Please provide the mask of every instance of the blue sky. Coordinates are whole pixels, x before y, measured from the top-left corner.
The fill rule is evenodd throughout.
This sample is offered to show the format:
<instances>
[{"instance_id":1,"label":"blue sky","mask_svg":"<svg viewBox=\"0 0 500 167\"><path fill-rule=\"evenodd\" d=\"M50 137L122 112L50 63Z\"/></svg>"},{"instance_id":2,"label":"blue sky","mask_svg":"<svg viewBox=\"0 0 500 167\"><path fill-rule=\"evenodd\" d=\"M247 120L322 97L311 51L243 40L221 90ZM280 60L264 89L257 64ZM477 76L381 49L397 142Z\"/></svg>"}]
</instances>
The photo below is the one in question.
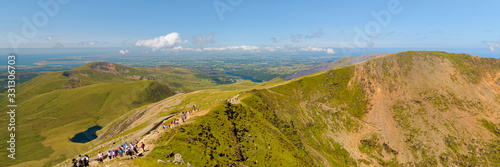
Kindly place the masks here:
<instances>
[{"instance_id":1,"label":"blue sky","mask_svg":"<svg viewBox=\"0 0 500 167\"><path fill-rule=\"evenodd\" d=\"M371 48L408 48L434 50L455 49L473 49L496 54L500 53L500 0L486 0L477 2L469 1L392 0L377 1L359 0L319 0L315 1L287 0L266 1L262 0L207 0L192 1L170 0L145 3L141 1L109 1L41 0L39 1L2 1L0 13L1 24L0 33L0 48L86 48L90 49L103 47L116 48L115 54L163 52L202 52L236 50L254 52L268 51L273 52L293 52L298 51L321 52L328 54L337 54L351 50L365 50ZM57 4L58 9L52 17L40 3ZM33 24L38 31L28 36L22 33L26 24ZM37 26L33 20L34 15L40 21ZM376 18L372 13L386 14ZM21 39L20 42L11 42L12 39ZM49 6L50 11L54 11L54 6Z\"/></svg>"}]
</instances>

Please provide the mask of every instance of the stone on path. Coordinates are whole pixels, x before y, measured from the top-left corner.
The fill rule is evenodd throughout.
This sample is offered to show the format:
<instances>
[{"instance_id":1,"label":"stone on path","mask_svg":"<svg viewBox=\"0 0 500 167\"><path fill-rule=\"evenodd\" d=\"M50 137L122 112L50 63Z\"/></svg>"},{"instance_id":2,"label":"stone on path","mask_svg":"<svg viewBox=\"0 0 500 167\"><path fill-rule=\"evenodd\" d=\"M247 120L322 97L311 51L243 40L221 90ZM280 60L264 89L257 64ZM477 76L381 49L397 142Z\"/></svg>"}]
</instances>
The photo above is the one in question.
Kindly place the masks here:
<instances>
[{"instance_id":1,"label":"stone on path","mask_svg":"<svg viewBox=\"0 0 500 167\"><path fill-rule=\"evenodd\" d=\"M175 154L175 158L173 162L175 164L185 164L182 158L181 154Z\"/></svg>"}]
</instances>

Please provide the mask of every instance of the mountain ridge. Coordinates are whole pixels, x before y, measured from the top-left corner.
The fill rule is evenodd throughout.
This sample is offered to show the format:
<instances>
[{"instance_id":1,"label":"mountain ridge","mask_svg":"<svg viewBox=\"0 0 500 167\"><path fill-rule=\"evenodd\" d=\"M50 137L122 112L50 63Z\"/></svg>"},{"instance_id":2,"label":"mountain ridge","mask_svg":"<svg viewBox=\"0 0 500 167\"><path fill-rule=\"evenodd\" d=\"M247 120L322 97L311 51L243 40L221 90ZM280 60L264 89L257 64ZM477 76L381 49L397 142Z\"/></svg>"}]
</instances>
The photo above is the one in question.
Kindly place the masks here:
<instances>
[{"instance_id":1,"label":"mountain ridge","mask_svg":"<svg viewBox=\"0 0 500 167\"><path fill-rule=\"evenodd\" d=\"M210 111L216 113L225 113L232 120L231 113L254 111L254 119L268 122L282 134L286 140L295 144L294 149L284 146L288 151L305 157L286 158L286 154L274 153L272 157L262 157L258 154L266 154L267 146L255 142L256 146L249 145L244 141L265 140L265 138L252 139L256 129L235 126L237 133L241 130L250 134L241 136L234 144L241 145L239 153L221 157L217 155L236 150L230 148L206 147L221 141L229 142L223 137L216 137L212 141L190 133L199 124L183 126L184 132L176 131L176 135L166 134L174 144L165 142L165 148L153 151L153 158L158 158L172 150L190 156L212 155L215 159L184 159L196 165L211 163L225 165L249 165L264 161L269 165L300 164L311 161L313 165L330 166L419 166L456 165L460 166L481 165L496 166L500 164L497 158L500 154L496 151L500 146L499 130L500 126L500 61L463 54L428 51L408 51L378 57L363 62L302 77L272 87L257 89L248 92L241 102L243 108L229 109L233 104L221 104L226 108ZM200 149L197 154L181 151L189 147ZM219 129L203 132L227 134L231 131ZM190 138L196 143L205 143L199 145L182 143ZM246 155L253 158L241 160L236 157ZM212 130L216 125L201 124ZM241 117L249 117L248 114L233 119L246 119ZM252 124L250 120L238 124ZM176 146L181 148L167 149Z\"/></svg>"},{"instance_id":2,"label":"mountain ridge","mask_svg":"<svg viewBox=\"0 0 500 167\"><path fill-rule=\"evenodd\" d=\"M291 76L285 78L285 80L289 80L308 75L314 73L331 69L345 66L361 62L369 59L375 57L388 54L389 53L381 52L379 53L370 53L354 57L343 57L338 60L329 63L316 66L296 73Z\"/></svg>"}]
</instances>

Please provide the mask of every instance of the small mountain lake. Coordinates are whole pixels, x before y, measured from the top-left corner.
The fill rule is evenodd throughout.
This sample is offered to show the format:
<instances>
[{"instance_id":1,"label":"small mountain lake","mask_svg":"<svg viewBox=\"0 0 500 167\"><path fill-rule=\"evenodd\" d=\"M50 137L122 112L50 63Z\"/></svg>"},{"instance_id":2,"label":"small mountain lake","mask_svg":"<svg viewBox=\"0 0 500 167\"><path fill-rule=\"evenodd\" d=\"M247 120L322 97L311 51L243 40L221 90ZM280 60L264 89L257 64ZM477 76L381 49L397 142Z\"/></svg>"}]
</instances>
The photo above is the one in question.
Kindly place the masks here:
<instances>
[{"instance_id":1,"label":"small mountain lake","mask_svg":"<svg viewBox=\"0 0 500 167\"><path fill-rule=\"evenodd\" d=\"M261 83L262 81L263 80L259 80L252 78L254 77L245 76L229 72L224 72L228 75L230 75L242 77L242 79L247 80L251 80L252 82Z\"/></svg>"},{"instance_id":2,"label":"small mountain lake","mask_svg":"<svg viewBox=\"0 0 500 167\"><path fill-rule=\"evenodd\" d=\"M72 142L79 143L86 143L91 141L97 138L96 132L99 130L103 129L102 128L101 126L95 126L88 128L86 131L82 132L81 132L77 134L69 140Z\"/></svg>"}]
</instances>

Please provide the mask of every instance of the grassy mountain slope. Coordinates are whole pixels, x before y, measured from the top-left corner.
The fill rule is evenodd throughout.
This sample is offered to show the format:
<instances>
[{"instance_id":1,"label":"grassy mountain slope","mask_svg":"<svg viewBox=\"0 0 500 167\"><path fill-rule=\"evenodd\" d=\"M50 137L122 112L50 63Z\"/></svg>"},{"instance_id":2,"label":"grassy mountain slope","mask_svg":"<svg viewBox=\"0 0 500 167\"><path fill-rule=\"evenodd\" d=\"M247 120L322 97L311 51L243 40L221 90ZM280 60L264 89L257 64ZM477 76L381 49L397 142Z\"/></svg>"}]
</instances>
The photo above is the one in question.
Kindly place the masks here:
<instances>
[{"instance_id":1,"label":"grassy mountain slope","mask_svg":"<svg viewBox=\"0 0 500 167\"><path fill-rule=\"evenodd\" d=\"M178 90L178 92L186 92L219 86L214 80L219 78L211 78L212 76L202 74L190 69L171 66L164 66L148 68L140 67L130 67L117 64L102 62L95 62L80 66L74 69L66 71L52 72L36 77L29 81L18 86L18 90L23 90L19 96L21 100L30 98L34 95L42 94L59 89L70 89L100 83L123 82L145 80L154 80L166 85L173 89Z\"/></svg>"},{"instance_id":2,"label":"grassy mountain slope","mask_svg":"<svg viewBox=\"0 0 500 167\"><path fill-rule=\"evenodd\" d=\"M52 159L65 159L65 155L70 154L74 154L92 145L92 143L88 144L69 143L68 139L92 126L98 125L106 128L110 121L123 114L139 104L143 104L147 102L155 102L156 99L145 99L141 97L144 95L155 94L159 98L167 97L175 94L168 87L160 86L156 81L133 81L122 83L108 83L96 84L73 89L61 89L35 96L18 104L18 112L16 116L19 130L16 134L18 140L16 148L18 156L16 163L47 158ZM3 142L1 145L7 147ZM8 136L5 133L1 136ZM23 155L33 155L31 156L21 156Z\"/></svg>"},{"instance_id":3,"label":"grassy mountain slope","mask_svg":"<svg viewBox=\"0 0 500 167\"><path fill-rule=\"evenodd\" d=\"M240 104L222 104L194 122L164 135L163 145L156 148L150 156L155 160L162 158L171 151L185 155L184 160L197 166L205 164L261 166L262 164L288 166L300 165L311 166L435 166L496 166L500 165L499 157L500 137L500 61L463 54L454 54L442 52L412 51L387 55L350 66L335 69L300 78L270 87L249 91Z\"/></svg>"},{"instance_id":4,"label":"grassy mountain slope","mask_svg":"<svg viewBox=\"0 0 500 167\"><path fill-rule=\"evenodd\" d=\"M37 166L48 164L65 159L67 155L73 155L84 149L88 149L94 143L82 144L70 143L68 139L94 125L100 125L106 130L108 125L116 118L128 112L132 109L142 105L159 101L175 94L169 87L156 81L136 81L120 73L128 73L137 74L142 71L134 68L107 63L95 63L85 65L69 71L54 72L42 75L22 84L17 87L16 98L18 106L16 116L17 129L16 134L17 139L16 148L17 157L16 161L6 161L11 165L29 161L36 162ZM2 140L7 140L9 131L1 131ZM2 152L2 161L7 158L6 152ZM103 68L95 65L106 65L114 68ZM0 103L4 106L8 103L4 100ZM7 147L7 143L1 143L1 147ZM9 119L1 119L4 124Z\"/></svg>"},{"instance_id":5,"label":"grassy mountain slope","mask_svg":"<svg viewBox=\"0 0 500 167\"><path fill-rule=\"evenodd\" d=\"M180 93L158 102L140 107L131 111L117 119L110 124L109 129L99 133L98 135L109 134L109 138L103 138L100 143L90 150L86 152L81 152L95 157L96 151L106 151L110 148L116 148L121 141L128 141L142 138L147 146L146 150L151 149L154 145L163 143L156 140L159 137L156 135L162 136L164 131L160 125L156 130L152 130L153 127L164 120L168 116L177 114L181 111L189 110L195 104L203 108L201 111L197 111L194 115L202 115L213 113L208 111L214 108L222 109L219 105L224 104L225 100L239 94L240 92L249 90L256 85L246 83L240 84L241 82L225 86L221 88L229 90L220 90L214 89L197 91L188 93ZM151 159L151 157L147 157L126 161L115 161L109 162L105 165L115 166L122 163L134 166L153 166L158 165L155 159ZM219 122L224 122L228 123L228 120L220 120L206 119L203 117L194 116L194 120L189 114L188 122L197 123L195 122L206 120L211 122L204 122L202 123ZM263 83L259 83L258 87L268 85L278 84L283 79L275 79L275 80ZM65 166L69 164L68 159L60 165ZM180 119L178 115L166 121L169 122L175 118ZM249 87L243 88L246 84ZM232 90L235 88L240 88L237 90ZM236 123L241 121L232 121ZM160 139L166 139L164 136Z\"/></svg>"},{"instance_id":6,"label":"grassy mountain slope","mask_svg":"<svg viewBox=\"0 0 500 167\"><path fill-rule=\"evenodd\" d=\"M184 157L189 157L191 163L196 166L214 166L218 164L224 166L229 166L243 162L249 165L264 163L275 166L293 166L297 165L301 166L312 163L312 161L301 148L296 148L291 140L266 120L263 113L247 108L226 103L215 108L207 115L198 121L180 128L180 131L168 144L156 147L151 157L162 159L167 151L182 152ZM158 142L165 142L172 138L165 137Z\"/></svg>"},{"instance_id":7,"label":"grassy mountain slope","mask_svg":"<svg viewBox=\"0 0 500 167\"><path fill-rule=\"evenodd\" d=\"M16 148L18 156L16 160L4 165L33 166L44 166L53 165L76 155L97 145L110 140L133 133L137 134L136 130L143 130L155 124L156 119L163 117L169 113L159 114L150 113L150 108L154 103L174 95L176 91L190 91L198 89L211 89L213 90L198 91L193 94L181 94L177 97L189 97L189 101L179 103L178 108L169 112L179 112L181 108L192 105L192 100L205 103L230 97L242 90L265 84L246 81L239 82L231 85L223 85L219 86L209 76L198 73L190 69L170 66L162 66L155 68L137 68L102 62L97 62L84 65L71 70L48 73L35 78L18 86L17 98L18 110L17 118L18 127ZM69 142L69 138L95 125L104 126L96 133L99 137L95 140L85 144ZM8 135L6 131L1 131L2 140L7 140ZM2 156L1 161L6 160L6 152L1 152ZM6 102L4 97L1 103L5 107ZM2 143L0 146L7 147L6 143ZM1 123L9 120L2 119ZM219 90L230 90L225 92Z\"/></svg>"}]
</instances>

